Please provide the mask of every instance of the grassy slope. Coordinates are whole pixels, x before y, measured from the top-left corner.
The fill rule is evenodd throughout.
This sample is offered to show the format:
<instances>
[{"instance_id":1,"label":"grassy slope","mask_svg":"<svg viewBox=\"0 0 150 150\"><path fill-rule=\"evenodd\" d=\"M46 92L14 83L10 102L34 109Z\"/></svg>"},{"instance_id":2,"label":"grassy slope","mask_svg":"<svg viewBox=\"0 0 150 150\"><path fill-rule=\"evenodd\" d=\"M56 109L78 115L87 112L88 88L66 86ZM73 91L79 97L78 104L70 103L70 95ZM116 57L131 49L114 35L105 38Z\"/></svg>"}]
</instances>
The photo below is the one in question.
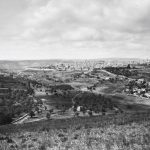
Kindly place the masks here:
<instances>
[{"instance_id":1,"label":"grassy slope","mask_svg":"<svg viewBox=\"0 0 150 150\"><path fill-rule=\"evenodd\" d=\"M150 118L149 107L145 105L139 105L135 103L135 98L128 96L127 97L121 94L116 95L107 95L108 97L111 96L112 100L120 106L126 112L131 112L127 114L114 115L102 116L84 117L65 119L61 119L57 120L55 119L51 120L47 120L19 125L10 125L0 126L0 149L4 149L8 150L13 149L21 150L25 149L35 149L46 150L53 149L51 150L58 149L62 150L71 149L78 150L82 149L85 150L92 149L97 150L101 149L108 150L126 150L130 149L143 150L143 149L148 150L150 149L150 143L149 145L150 137ZM133 104L128 108L127 107L129 102ZM49 99L53 97L46 97Z\"/></svg>"},{"instance_id":2,"label":"grassy slope","mask_svg":"<svg viewBox=\"0 0 150 150\"><path fill-rule=\"evenodd\" d=\"M10 150L12 148L19 150L28 149L52 150L56 149L64 150L68 149L73 150L81 150L79 149L88 150L98 150L102 149L107 150L130 150L134 149L139 150L146 150L150 149L150 116L149 114L141 114L137 115L133 115L119 116L114 117L110 116L101 117L81 118L61 120L53 120L22 125L12 125L0 127L0 133L5 133L7 136L0 134L0 149L6 149Z\"/></svg>"},{"instance_id":3,"label":"grassy slope","mask_svg":"<svg viewBox=\"0 0 150 150\"><path fill-rule=\"evenodd\" d=\"M127 112L133 112L130 114L125 114L114 116L115 115L106 116L84 117L68 119L52 120L48 120L30 123L25 124L21 125L9 125L0 127L0 149L9 149L14 146L17 150L26 149L39 149L43 150L50 149L94 149L94 150L98 149L111 150L109 149L121 150L134 149L141 150L145 149L150 150L150 143L149 145L150 138L150 120L149 107L145 105L141 105L135 103L136 98L131 97L122 95L121 93L117 95L109 95L115 103L119 103L120 106ZM7 140L1 140L1 138L10 136L9 138L15 142L11 142ZM131 114L136 113L143 110L148 113ZM131 104L130 109L126 107L130 101ZM53 97L48 97L49 100ZM131 109L131 111L128 110Z\"/></svg>"},{"instance_id":4,"label":"grassy slope","mask_svg":"<svg viewBox=\"0 0 150 150\"><path fill-rule=\"evenodd\" d=\"M70 118L66 119L58 119L40 121L29 123L18 125L8 125L0 126L0 133L5 134L15 133L20 132L28 132L35 131L35 132L43 130L60 129L66 129L70 127L77 126L97 127L99 127L108 126L114 124L118 125L122 125L134 122L150 121L150 114L145 112L141 113L132 113L116 115L99 116L87 117Z\"/></svg>"}]
</instances>

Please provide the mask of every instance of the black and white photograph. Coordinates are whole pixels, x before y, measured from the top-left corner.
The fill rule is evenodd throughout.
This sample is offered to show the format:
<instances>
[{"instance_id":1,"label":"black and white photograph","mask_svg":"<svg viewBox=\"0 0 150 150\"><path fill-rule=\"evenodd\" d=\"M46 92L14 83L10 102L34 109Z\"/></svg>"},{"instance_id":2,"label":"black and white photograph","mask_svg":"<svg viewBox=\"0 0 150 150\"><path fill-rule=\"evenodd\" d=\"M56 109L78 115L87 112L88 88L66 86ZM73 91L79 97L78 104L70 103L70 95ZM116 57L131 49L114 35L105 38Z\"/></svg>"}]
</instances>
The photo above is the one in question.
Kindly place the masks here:
<instances>
[{"instance_id":1,"label":"black and white photograph","mask_svg":"<svg viewBox=\"0 0 150 150\"><path fill-rule=\"evenodd\" d=\"M0 0L0 150L150 150L150 0Z\"/></svg>"}]
</instances>

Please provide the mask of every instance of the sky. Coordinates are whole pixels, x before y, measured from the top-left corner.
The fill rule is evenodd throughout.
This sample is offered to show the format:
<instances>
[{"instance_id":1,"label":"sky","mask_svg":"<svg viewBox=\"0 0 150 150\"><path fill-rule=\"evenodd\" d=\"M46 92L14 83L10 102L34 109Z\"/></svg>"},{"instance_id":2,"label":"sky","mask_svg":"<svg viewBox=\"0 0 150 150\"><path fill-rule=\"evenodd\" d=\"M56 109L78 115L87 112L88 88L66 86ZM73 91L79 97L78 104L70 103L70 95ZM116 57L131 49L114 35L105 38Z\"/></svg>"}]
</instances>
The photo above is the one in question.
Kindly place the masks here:
<instances>
[{"instance_id":1,"label":"sky","mask_svg":"<svg viewBox=\"0 0 150 150\"><path fill-rule=\"evenodd\" d=\"M13 60L28 59L82 59L107 58L115 57L126 58L150 58L150 0L0 0L0 59L9 59Z\"/></svg>"}]
</instances>

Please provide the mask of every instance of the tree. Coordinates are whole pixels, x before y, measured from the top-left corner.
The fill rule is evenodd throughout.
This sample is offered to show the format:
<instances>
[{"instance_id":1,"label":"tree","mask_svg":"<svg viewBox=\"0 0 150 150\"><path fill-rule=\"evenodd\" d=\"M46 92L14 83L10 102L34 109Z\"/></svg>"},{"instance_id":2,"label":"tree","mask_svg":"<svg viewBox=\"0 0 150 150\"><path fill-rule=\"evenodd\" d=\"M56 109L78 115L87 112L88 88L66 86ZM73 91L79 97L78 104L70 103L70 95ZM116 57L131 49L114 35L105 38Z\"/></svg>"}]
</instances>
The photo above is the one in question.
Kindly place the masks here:
<instances>
[{"instance_id":1,"label":"tree","mask_svg":"<svg viewBox=\"0 0 150 150\"><path fill-rule=\"evenodd\" d=\"M2 125L9 124L12 122L12 115L10 114L0 113L0 125L4 124Z\"/></svg>"},{"instance_id":2,"label":"tree","mask_svg":"<svg viewBox=\"0 0 150 150\"><path fill-rule=\"evenodd\" d=\"M36 110L38 113L38 115L40 111L39 111L39 107L35 107L35 112Z\"/></svg>"},{"instance_id":3,"label":"tree","mask_svg":"<svg viewBox=\"0 0 150 150\"><path fill-rule=\"evenodd\" d=\"M93 114L92 110L90 109L88 112L89 116L92 116Z\"/></svg>"},{"instance_id":4,"label":"tree","mask_svg":"<svg viewBox=\"0 0 150 150\"><path fill-rule=\"evenodd\" d=\"M103 105L102 110L102 115L105 115L106 111L105 107Z\"/></svg>"},{"instance_id":5,"label":"tree","mask_svg":"<svg viewBox=\"0 0 150 150\"><path fill-rule=\"evenodd\" d=\"M49 111L50 114L54 112L53 111L55 110L51 109Z\"/></svg>"},{"instance_id":6,"label":"tree","mask_svg":"<svg viewBox=\"0 0 150 150\"><path fill-rule=\"evenodd\" d=\"M85 115L86 111L86 108L85 107L81 107L81 110L84 115Z\"/></svg>"},{"instance_id":7,"label":"tree","mask_svg":"<svg viewBox=\"0 0 150 150\"><path fill-rule=\"evenodd\" d=\"M35 116L34 112L32 111L30 111L30 116L32 119L34 115Z\"/></svg>"},{"instance_id":8,"label":"tree","mask_svg":"<svg viewBox=\"0 0 150 150\"><path fill-rule=\"evenodd\" d=\"M129 63L127 66L127 69L131 69L131 67Z\"/></svg>"},{"instance_id":9,"label":"tree","mask_svg":"<svg viewBox=\"0 0 150 150\"><path fill-rule=\"evenodd\" d=\"M29 88L27 92L29 93L27 94L34 95L35 94L34 89L30 88Z\"/></svg>"},{"instance_id":10,"label":"tree","mask_svg":"<svg viewBox=\"0 0 150 150\"><path fill-rule=\"evenodd\" d=\"M51 116L50 112L47 112L46 117L48 120L49 120Z\"/></svg>"}]
</instances>

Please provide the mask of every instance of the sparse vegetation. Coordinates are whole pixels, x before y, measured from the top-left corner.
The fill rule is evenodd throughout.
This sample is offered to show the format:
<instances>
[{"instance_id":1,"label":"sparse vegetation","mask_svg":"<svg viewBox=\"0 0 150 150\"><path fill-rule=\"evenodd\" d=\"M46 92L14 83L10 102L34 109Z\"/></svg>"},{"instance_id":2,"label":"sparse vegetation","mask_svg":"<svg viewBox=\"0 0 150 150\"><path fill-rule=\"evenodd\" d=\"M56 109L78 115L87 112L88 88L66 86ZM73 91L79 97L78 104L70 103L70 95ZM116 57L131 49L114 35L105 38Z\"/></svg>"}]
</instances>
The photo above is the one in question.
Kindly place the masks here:
<instances>
[{"instance_id":1,"label":"sparse vegetation","mask_svg":"<svg viewBox=\"0 0 150 150\"><path fill-rule=\"evenodd\" d=\"M141 114L132 116L130 115L125 117L121 116L115 117L111 116L111 121L109 117L94 117L86 119L87 118L77 118L73 120L62 120L61 123L56 121L56 122L51 121L41 122L41 124L34 123L27 126L25 125L18 126L17 128L13 128L13 131L7 130L3 126L3 135L0 129L0 149L4 149L8 150L13 148L17 150L36 149L60 149L62 150L71 149L69 150L78 149L92 150L91 149L97 150L101 149L108 150L121 150L119 149L125 150L132 149L141 150L150 148L149 139L150 141L150 118L149 114ZM16 129L21 127L20 132ZM30 129L34 125L34 130ZM145 116L145 120L141 117ZM22 126L26 126L23 128L26 130L23 130ZM69 121L72 124L68 125ZM147 115L147 120L146 118Z\"/></svg>"}]
</instances>

